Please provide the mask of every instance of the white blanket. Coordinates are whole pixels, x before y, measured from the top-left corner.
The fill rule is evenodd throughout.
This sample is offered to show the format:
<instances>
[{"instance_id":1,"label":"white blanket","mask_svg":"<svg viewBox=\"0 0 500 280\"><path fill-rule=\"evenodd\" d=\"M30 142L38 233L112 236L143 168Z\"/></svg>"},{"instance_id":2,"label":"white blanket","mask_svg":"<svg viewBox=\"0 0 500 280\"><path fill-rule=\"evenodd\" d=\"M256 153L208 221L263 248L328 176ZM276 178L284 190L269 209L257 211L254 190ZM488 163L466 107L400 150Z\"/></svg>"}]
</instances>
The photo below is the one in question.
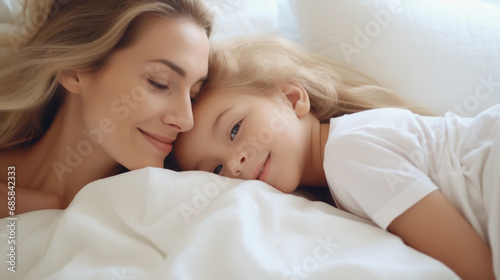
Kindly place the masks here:
<instances>
[{"instance_id":1,"label":"white blanket","mask_svg":"<svg viewBox=\"0 0 500 280\"><path fill-rule=\"evenodd\" d=\"M313 202L301 197L282 193L259 181L240 181L202 172L176 172L154 168L145 168L94 182L83 188L66 210L43 210L17 216L15 236L16 241L15 272L9 272L7 237L10 233L6 219L1 220L1 264L0 279L93 279L112 280L135 279L253 279L431 279L450 280L458 279L449 269L439 262L404 245L400 239L366 222L322 202Z\"/></svg>"}]
</instances>

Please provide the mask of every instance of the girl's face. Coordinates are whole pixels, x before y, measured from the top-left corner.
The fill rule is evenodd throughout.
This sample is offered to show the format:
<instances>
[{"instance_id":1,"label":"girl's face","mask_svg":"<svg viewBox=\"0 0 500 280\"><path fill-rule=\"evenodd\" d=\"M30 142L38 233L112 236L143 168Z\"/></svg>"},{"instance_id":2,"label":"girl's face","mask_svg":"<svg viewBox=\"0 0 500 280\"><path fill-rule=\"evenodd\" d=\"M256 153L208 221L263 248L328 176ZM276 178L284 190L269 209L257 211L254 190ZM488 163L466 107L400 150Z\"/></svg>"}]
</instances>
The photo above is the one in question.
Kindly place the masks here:
<instances>
[{"instance_id":1,"label":"girl's face","mask_svg":"<svg viewBox=\"0 0 500 280\"><path fill-rule=\"evenodd\" d=\"M174 145L174 152L180 166L184 170L200 170L207 171L233 178L261 180L284 192L293 192L298 185L304 169L308 140L308 134L305 127L285 96L279 92L265 96L224 91L210 92L198 101L193 108L195 123L194 128L189 132L180 134L178 139Z\"/></svg>"},{"instance_id":2,"label":"girl's face","mask_svg":"<svg viewBox=\"0 0 500 280\"><path fill-rule=\"evenodd\" d=\"M191 107L191 97L195 96L206 77L208 69L209 43L205 31L193 23L181 20L168 20L161 18L153 18L144 23L135 41L129 46L114 53L103 68L92 74L78 74L82 104L83 121L87 130L86 134L93 139L95 145L99 144L114 160L131 170L148 166L163 167L164 158L170 153L172 147L171 143L176 139L178 133L190 130L193 126L193 119Z\"/></svg>"}]
</instances>

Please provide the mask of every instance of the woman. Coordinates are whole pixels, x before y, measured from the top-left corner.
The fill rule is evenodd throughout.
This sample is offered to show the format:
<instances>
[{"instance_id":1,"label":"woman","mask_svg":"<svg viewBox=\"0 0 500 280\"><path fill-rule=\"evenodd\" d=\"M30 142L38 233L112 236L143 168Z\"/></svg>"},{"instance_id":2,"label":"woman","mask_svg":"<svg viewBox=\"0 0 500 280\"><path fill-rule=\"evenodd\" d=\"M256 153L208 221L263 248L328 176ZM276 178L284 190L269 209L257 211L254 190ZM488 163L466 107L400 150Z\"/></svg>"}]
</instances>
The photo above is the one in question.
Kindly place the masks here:
<instances>
[{"instance_id":1,"label":"woman","mask_svg":"<svg viewBox=\"0 0 500 280\"><path fill-rule=\"evenodd\" d=\"M91 181L117 174L124 168L131 170L150 166L161 167L178 133L190 130L193 125L190 98L197 93L207 74L209 45L208 40L211 30L212 16L201 0L74 0L54 3L46 20L28 40L13 53L0 61L0 168L1 200L10 202L0 210L2 217L40 209L65 208L81 188ZM31 11L31 17L41 16Z\"/></svg>"}]
</instances>

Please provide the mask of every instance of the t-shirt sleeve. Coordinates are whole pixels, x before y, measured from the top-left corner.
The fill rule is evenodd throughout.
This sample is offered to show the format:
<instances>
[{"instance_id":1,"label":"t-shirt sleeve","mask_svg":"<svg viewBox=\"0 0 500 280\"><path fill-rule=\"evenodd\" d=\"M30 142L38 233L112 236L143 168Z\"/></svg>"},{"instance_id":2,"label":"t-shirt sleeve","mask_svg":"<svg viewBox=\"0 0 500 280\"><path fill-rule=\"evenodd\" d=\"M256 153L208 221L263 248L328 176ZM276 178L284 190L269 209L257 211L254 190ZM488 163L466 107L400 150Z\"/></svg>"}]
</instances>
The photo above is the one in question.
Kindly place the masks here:
<instances>
[{"instance_id":1,"label":"t-shirt sleeve","mask_svg":"<svg viewBox=\"0 0 500 280\"><path fill-rule=\"evenodd\" d=\"M369 218L385 230L393 220L424 197L438 188L427 175L428 166L426 149L421 144L416 134L408 131L390 127L363 127L358 130L348 130L332 137L328 141L325 150L325 159L324 166L327 179L332 192L340 207L361 217Z\"/></svg>"}]
</instances>

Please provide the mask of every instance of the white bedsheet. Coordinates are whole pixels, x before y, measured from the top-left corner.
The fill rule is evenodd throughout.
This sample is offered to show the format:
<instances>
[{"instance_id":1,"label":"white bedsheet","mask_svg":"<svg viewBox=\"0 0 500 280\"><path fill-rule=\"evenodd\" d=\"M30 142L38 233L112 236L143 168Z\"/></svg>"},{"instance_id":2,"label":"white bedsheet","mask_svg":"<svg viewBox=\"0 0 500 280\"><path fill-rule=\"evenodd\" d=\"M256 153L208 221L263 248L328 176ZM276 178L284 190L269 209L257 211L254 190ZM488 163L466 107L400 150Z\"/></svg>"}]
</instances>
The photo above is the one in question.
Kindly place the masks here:
<instances>
[{"instance_id":1,"label":"white bedsheet","mask_svg":"<svg viewBox=\"0 0 500 280\"><path fill-rule=\"evenodd\" d=\"M1 219L1 232L0 279L93 279L112 280L135 279L253 279L432 279L447 280L458 279L451 271L439 262L406 246L396 237L364 221L321 202L312 202L304 198L282 193L259 181L240 181L202 172L176 172L154 168L145 168L91 183L81 190L66 210L45 210L18 215L16 233L16 273L8 271L6 238L8 234L7 219Z\"/></svg>"}]
</instances>

